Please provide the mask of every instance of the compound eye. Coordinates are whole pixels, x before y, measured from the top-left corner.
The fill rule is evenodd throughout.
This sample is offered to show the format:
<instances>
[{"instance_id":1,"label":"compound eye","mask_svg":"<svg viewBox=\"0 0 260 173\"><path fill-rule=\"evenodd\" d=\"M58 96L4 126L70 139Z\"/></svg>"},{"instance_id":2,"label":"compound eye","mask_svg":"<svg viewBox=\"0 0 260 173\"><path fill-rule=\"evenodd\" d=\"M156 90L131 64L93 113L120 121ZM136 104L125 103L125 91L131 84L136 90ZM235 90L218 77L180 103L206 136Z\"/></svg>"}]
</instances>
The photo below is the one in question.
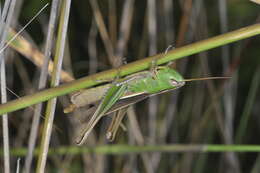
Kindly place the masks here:
<instances>
[{"instance_id":1,"label":"compound eye","mask_svg":"<svg viewBox=\"0 0 260 173\"><path fill-rule=\"evenodd\" d=\"M172 86L174 86L178 85L178 81L177 81L173 79L171 79L170 82Z\"/></svg>"}]
</instances>

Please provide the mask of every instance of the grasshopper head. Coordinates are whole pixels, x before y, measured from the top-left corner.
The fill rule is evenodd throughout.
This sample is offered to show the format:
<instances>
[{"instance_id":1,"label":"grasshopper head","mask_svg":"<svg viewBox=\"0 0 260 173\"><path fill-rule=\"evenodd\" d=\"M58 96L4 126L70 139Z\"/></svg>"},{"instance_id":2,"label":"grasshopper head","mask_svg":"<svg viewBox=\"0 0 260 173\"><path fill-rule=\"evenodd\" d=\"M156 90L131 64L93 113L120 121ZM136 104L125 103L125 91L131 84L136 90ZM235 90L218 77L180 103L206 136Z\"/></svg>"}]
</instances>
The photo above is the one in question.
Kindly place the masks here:
<instances>
[{"instance_id":1,"label":"grasshopper head","mask_svg":"<svg viewBox=\"0 0 260 173\"><path fill-rule=\"evenodd\" d=\"M183 86L186 83L184 82L197 81L207 80L224 79L228 79L231 77L206 77L198 78L188 79L184 79L178 72L173 69L169 68L165 68L166 71L164 73L168 75L164 75L169 79L166 80L170 81L170 83L174 88L174 86L179 87Z\"/></svg>"},{"instance_id":2,"label":"grasshopper head","mask_svg":"<svg viewBox=\"0 0 260 173\"><path fill-rule=\"evenodd\" d=\"M184 85L185 83L185 82L182 76L176 71L172 69L170 69L170 73L169 78L170 83L172 86L176 86L176 88L178 88Z\"/></svg>"},{"instance_id":3,"label":"grasshopper head","mask_svg":"<svg viewBox=\"0 0 260 173\"><path fill-rule=\"evenodd\" d=\"M164 75L168 77L168 81L170 81L170 83L174 88L174 85L177 89L178 88L184 85L186 81L187 82L196 81L208 80L225 79L229 79L232 77L227 77L223 76L219 77L204 77L188 79L185 79L176 71L175 70L168 67L164 69L165 71L164 73L168 75Z\"/></svg>"},{"instance_id":4,"label":"grasshopper head","mask_svg":"<svg viewBox=\"0 0 260 173\"><path fill-rule=\"evenodd\" d=\"M185 83L185 82L182 76L176 71L175 70L168 67L163 67L165 68L160 69L158 72L161 77L163 80L164 81L168 83L169 86L170 84L170 88L177 88L182 87Z\"/></svg>"}]
</instances>

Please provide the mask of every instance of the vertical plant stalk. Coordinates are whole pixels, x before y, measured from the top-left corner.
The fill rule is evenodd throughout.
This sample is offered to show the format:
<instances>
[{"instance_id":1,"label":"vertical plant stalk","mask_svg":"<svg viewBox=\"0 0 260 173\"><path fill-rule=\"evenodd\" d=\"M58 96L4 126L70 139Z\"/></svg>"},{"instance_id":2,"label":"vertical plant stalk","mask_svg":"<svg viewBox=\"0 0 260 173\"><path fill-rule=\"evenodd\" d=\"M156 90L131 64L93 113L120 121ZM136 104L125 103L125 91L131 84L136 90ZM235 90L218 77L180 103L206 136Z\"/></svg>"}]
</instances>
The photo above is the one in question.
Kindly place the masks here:
<instances>
[{"instance_id":1,"label":"vertical plant stalk","mask_svg":"<svg viewBox=\"0 0 260 173\"><path fill-rule=\"evenodd\" d=\"M61 70L62 62L64 54L64 49L66 41L66 39L68 24L70 9L71 0L67 0L65 1L61 1L62 3L61 17L60 19L58 35L56 49L54 60L54 65L55 67L52 74L51 84L49 85L52 87L58 86L59 84ZM47 159L50 140L53 122L54 118L54 114L56 106L57 98L55 98L48 101L46 111L46 115L45 119L44 124L43 134L40 147L40 153L39 158L37 164L37 170L35 170L39 173L43 173L44 171Z\"/></svg>"},{"instance_id":2,"label":"vertical plant stalk","mask_svg":"<svg viewBox=\"0 0 260 173\"><path fill-rule=\"evenodd\" d=\"M89 63L89 74L95 74L97 71L98 67L97 50L97 42L96 44L97 36L97 32L98 34L97 29L96 23L92 18L92 22L89 34L88 41L88 47Z\"/></svg>"},{"instance_id":3,"label":"vertical plant stalk","mask_svg":"<svg viewBox=\"0 0 260 173\"><path fill-rule=\"evenodd\" d=\"M127 48L127 44L129 39L132 22L134 8L134 4L135 0L126 0L123 7L123 12L120 23L119 36L118 42L116 44L116 49L115 53L117 58L121 60L120 61L118 64L122 65L126 59L123 59L124 53ZM126 108L124 108L124 110L117 111L113 116L113 118L111 122L108 130L107 133L107 135L109 130L112 135L115 136L118 130L119 124L122 124L122 121L126 115L126 111L128 107Z\"/></svg>"},{"instance_id":4,"label":"vertical plant stalk","mask_svg":"<svg viewBox=\"0 0 260 173\"><path fill-rule=\"evenodd\" d=\"M158 134L159 138L158 140L160 143L164 143L166 142L166 138L171 129L171 127L175 124L173 124L175 116L177 103L176 105L176 103L178 99L179 91L180 90L177 90L173 93L169 93L170 96L169 97L167 102L169 103L165 112L165 115L162 120L161 126L159 126L158 130L159 130ZM163 3L163 13L164 15L162 20L164 20L165 34L165 42L167 46L172 45L175 40L175 36L174 34L175 28L173 24L174 22L173 11L174 5L172 0L164 0ZM157 158L161 158L161 153L160 155L159 154ZM170 156L173 157L175 157L175 155Z\"/></svg>"},{"instance_id":5,"label":"vertical plant stalk","mask_svg":"<svg viewBox=\"0 0 260 173\"><path fill-rule=\"evenodd\" d=\"M108 60L112 66L113 67L119 67L121 64L118 63L122 62L118 60L114 53L114 46L109 36L108 30L105 24L103 16L98 4L98 1L94 0L89 0L93 13L93 19L94 17L96 27L100 35L105 48L105 50L108 56ZM106 162L106 157L104 156L97 156L97 163L98 163L95 169L95 171L100 172L104 171L104 166ZM116 33L115 34L116 36Z\"/></svg>"},{"instance_id":6,"label":"vertical plant stalk","mask_svg":"<svg viewBox=\"0 0 260 173\"><path fill-rule=\"evenodd\" d=\"M109 35L111 39L111 41L114 47L115 47L117 39L117 17L116 15L117 11L116 0L108 0L108 9L109 13L108 16L109 25L108 27L109 31Z\"/></svg>"},{"instance_id":7,"label":"vertical plant stalk","mask_svg":"<svg viewBox=\"0 0 260 173\"><path fill-rule=\"evenodd\" d=\"M174 4L173 4L174 2L170 0L164 0L163 5L164 11L163 11L164 16L163 16L165 28L165 33L166 43L167 45L172 44L175 39L174 32L175 34L174 19L173 12Z\"/></svg>"},{"instance_id":8,"label":"vertical plant stalk","mask_svg":"<svg viewBox=\"0 0 260 173\"><path fill-rule=\"evenodd\" d=\"M176 43L177 43L177 47L183 44L184 42L186 33L188 29L188 25L191 13L192 5L193 0L186 0L181 2L183 2L183 14L180 21L181 21L180 25L179 26L178 33L179 31L178 35Z\"/></svg>"},{"instance_id":9,"label":"vertical plant stalk","mask_svg":"<svg viewBox=\"0 0 260 173\"><path fill-rule=\"evenodd\" d=\"M128 43L131 31L133 24L133 18L135 7L134 9L135 0L128 0L124 3L123 7L120 24L118 37L118 41L116 44L116 49L115 51L116 57L121 57L121 62L122 64L127 62L127 59L123 59L125 51L128 47ZM126 160L127 164L124 166L123 170L127 167L131 168L131 171L136 171L134 167L134 166L133 162L129 161L131 158L127 161ZM126 113L121 118L121 122L117 122L119 125L119 123L122 124L123 118L130 114L127 113L129 112L124 112ZM144 161L147 160L143 157L143 153L141 156L144 163L144 164L148 162ZM112 115L114 116L113 119L115 118L118 119L119 117L119 115L117 114ZM116 134L118 130L115 130L114 134L115 133ZM129 135L130 138L132 138L132 135ZM112 40L113 39L113 35L111 35ZM128 110L128 108L125 108L126 111ZM128 138L130 142L132 140ZM131 107L130 107L130 108L134 109ZM111 124L113 122L112 120ZM132 159L134 157L133 155ZM147 167L146 164L145 167ZM115 23L116 25L116 20Z\"/></svg>"},{"instance_id":10,"label":"vertical plant stalk","mask_svg":"<svg viewBox=\"0 0 260 173\"><path fill-rule=\"evenodd\" d=\"M38 88L40 90L45 88L48 75L48 69L51 52L53 39L54 32L56 24L56 20L58 9L57 10L59 1L57 0L53 0L52 5L51 11L50 20L48 28L48 32L46 42L45 52L44 53L45 57L43 61L43 65L41 70ZM24 173L29 173L31 169L31 165L33 156L33 150L34 150L37 137L37 135L42 109L42 102L35 107L34 114L31 127L28 145L28 151L25 162L25 168Z\"/></svg>"},{"instance_id":11,"label":"vertical plant stalk","mask_svg":"<svg viewBox=\"0 0 260 173\"><path fill-rule=\"evenodd\" d=\"M149 54L150 56L156 54L157 50L157 28L156 6L156 1L154 0L148 0L148 25L149 43ZM158 98L154 97L149 99L149 135L150 141L149 143L153 144L155 140L156 128L156 117L158 101Z\"/></svg>"},{"instance_id":12,"label":"vertical plant stalk","mask_svg":"<svg viewBox=\"0 0 260 173\"><path fill-rule=\"evenodd\" d=\"M245 135L246 129L248 125L250 116L250 112L252 111L252 108L255 102L254 102L257 95L257 89L259 88L260 78L260 65L258 65L257 69L253 78L251 82L251 84L247 99L246 100L246 101L239 124L237 132L235 139L235 143L238 144L242 143L243 136Z\"/></svg>"},{"instance_id":13,"label":"vertical plant stalk","mask_svg":"<svg viewBox=\"0 0 260 173\"><path fill-rule=\"evenodd\" d=\"M129 125L132 133L136 142L139 146L141 146L145 145L145 140L141 132L141 130L136 117L138 117L137 116L134 110L133 106L130 106L127 111L129 120ZM141 154L142 161L144 162L145 171L150 173L155 172L152 169L149 155L146 153L142 153L144 154ZM131 136L131 133L130 134Z\"/></svg>"},{"instance_id":14,"label":"vertical plant stalk","mask_svg":"<svg viewBox=\"0 0 260 173\"><path fill-rule=\"evenodd\" d=\"M109 61L113 67L118 67L121 66L117 64L118 62L117 58L114 56L114 52L113 45L109 37L108 32L105 25L104 20L101 13L100 9L96 0L90 0L90 4L93 11L94 16L99 32L101 36L101 38L104 44L104 46L108 55Z\"/></svg>"},{"instance_id":15,"label":"vertical plant stalk","mask_svg":"<svg viewBox=\"0 0 260 173\"><path fill-rule=\"evenodd\" d=\"M148 29L149 49L149 54L150 56L156 54L157 50L157 15L156 0L148 0L148 4L147 2L148 8ZM157 116L157 106L159 102L158 97L156 96L151 98L150 98L148 102L148 106L149 110L148 111L149 115L148 122L148 128L149 144L155 144L156 138L156 132L157 126L156 122ZM155 159L157 156L157 154L152 154L151 157L151 164L149 164L149 172L156 172L157 165Z\"/></svg>"},{"instance_id":16,"label":"vertical plant stalk","mask_svg":"<svg viewBox=\"0 0 260 173\"><path fill-rule=\"evenodd\" d=\"M228 144L233 144L234 142L234 135L233 130L234 128L233 124L234 120L234 109L235 101L234 97L235 93L236 90L234 89L237 85L236 80L231 80L232 82L226 84L223 97L225 118L224 119L224 131L227 135L227 140ZM221 33L224 33L228 31L228 27L227 6L227 1L225 0L219 0L219 5L218 10L219 8L220 25ZM237 155L234 153L225 153L224 155L228 165L230 165L230 170L239 173L240 171L239 161ZM228 69L228 67L230 63L230 52L229 45L224 45L226 46L221 47L221 55L222 59L223 69Z\"/></svg>"},{"instance_id":17,"label":"vertical plant stalk","mask_svg":"<svg viewBox=\"0 0 260 173\"><path fill-rule=\"evenodd\" d=\"M127 46L127 44L129 39L131 26L132 26L132 22L134 7L135 0L126 0L123 9L122 19L121 17L120 25L119 36L118 40L115 55L116 53L116 56L122 59L123 55L124 57L124 52Z\"/></svg>"},{"instance_id":18,"label":"vertical plant stalk","mask_svg":"<svg viewBox=\"0 0 260 173\"><path fill-rule=\"evenodd\" d=\"M8 118L8 117L7 113L6 115L5 113L2 118L3 137L3 141L4 159L4 172L9 173L10 171L10 160L9 138ZM6 87L6 80L5 75L6 77L5 68L5 61L3 58L0 66L1 70L0 72L1 74L1 103L3 103L7 102Z\"/></svg>"},{"instance_id":19,"label":"vertical plant stalk","mask_svg":"<svg viewBox=\"0 0 260 173\"><path fill-rule=\"evenodd\" d=\"M117 7L116 0L108 0L108 7L109 15L108 13L109 27L109 35L111 39L111 41L114 47L116 45L117 37L117 15L116 17L117 13Z\"/></svg>"},{"instance_id":20,"label":"vertical plant stalk","mask_svg":"<svg viewBox=\"0 0 260 173\"><path fill-rule=\"evenodd\" d=\"M0 48L4 47L5 39L6 41L9 26L10 26L16 1L16 0L11 1L7 0L4 5L3 14L2 12L1 16L0 27L1 25L0 34ZM9 136L8 119L8 115L4 114L2 118L3 130L3 140L4 160L4 171L5 173L9 173L10 171L10 157ZM6 83L6 78L5 63L4 50L0 55L0 68L1 88L1 103L5 103L7 102Z\"/></svg>"}]
</instances>

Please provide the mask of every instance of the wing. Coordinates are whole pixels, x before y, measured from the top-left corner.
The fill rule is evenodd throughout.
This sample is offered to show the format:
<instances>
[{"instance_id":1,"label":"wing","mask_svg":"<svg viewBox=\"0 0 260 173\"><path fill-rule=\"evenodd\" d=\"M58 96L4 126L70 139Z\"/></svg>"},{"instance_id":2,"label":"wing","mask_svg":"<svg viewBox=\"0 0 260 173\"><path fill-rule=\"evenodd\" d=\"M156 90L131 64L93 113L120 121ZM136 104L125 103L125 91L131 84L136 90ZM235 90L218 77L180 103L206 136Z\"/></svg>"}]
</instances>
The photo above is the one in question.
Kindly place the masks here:
<instances>
[{"instance_id":1,"label":"wing","mask_svg":"<svg viewBox=\"0 0 260 173\"><path fill-rule=\"evenodd\" d=\"M77 144L81 145L85 141L88 136L90 132L100 119L103 116L128 107L129 106L141 101L149 97L171 91L176 89L178 88L166 90L156 93L157 94L140 93L131 97L128 97L121 99L124 94L126 90L126 85L122 85L118 86L114 85L117 87L111 87L108 91L104 98L98 106L95 106L88 110L88 114L94 114L88 123L87 127L84 130L81 135L79 139L78 141L77 139Z\"/></svg>"},{"instance_id":2,"label":"wing","mask_svg":"<svg viewBox=\"0 0 260 173\"><path fill-rule=\"evenodd\" d=\"M126 107L127 107L143 100L149 97L151 95L144 93L143 94L131 97L124 98L117 101L104 115L107 115L114 112ZM85 113L86 115L90 115L95 114L93 113L97 110L98 106L99 105L96 105L88 109L87 110ZM84 120L85 122L85 119Z\"/></svg>"},{"instance_id":3,"label":"wing","mask_svg":"<svg viewBox=\"0 0 260 173\"><path fill-rule=\"evenodd\" d=\"M130 96L126 96L125 98L125 95L112 106L105 114L106 115L114 112L128 106L132 105L145 99L149 97L167 92L173 91L173 90L177 89L176 87L175 89L165 90L155 94L142 93ZM96 104L96 105L92 107L87 109L84 114L85 115L92 115L97 110L98 104ZM87 118L82 118L84 119L83 122L87 120Z\"/></svg>"},{"instance_id":4,"label":"wing","mask_svg":"<svg viewBox=\"0 0 260 173\"><path fill-rule=\"evenodd\" d=\"M76 141L78 145L82 145L89 135L91 131L98 122L106 113L124 94L126 90L127 85L122 85L116 86L118 85L112 85L107 92L104 97L101 101L94 113L87 125L85 129L83 129L81 134L77 140L78 141Z\"/></svg>"}]
</instances>

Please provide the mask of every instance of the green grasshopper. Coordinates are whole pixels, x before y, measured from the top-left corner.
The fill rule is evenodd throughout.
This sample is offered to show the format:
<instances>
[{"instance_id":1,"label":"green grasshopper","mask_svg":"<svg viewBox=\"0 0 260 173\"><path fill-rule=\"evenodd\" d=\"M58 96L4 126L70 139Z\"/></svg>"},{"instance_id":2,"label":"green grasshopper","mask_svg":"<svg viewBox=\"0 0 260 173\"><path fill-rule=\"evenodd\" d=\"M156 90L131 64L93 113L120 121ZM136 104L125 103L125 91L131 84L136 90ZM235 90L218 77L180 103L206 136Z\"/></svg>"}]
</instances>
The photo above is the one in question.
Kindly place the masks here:
<instances>
[{"instance_id":1,"label":"green grasshopper","mask_svg":"<svg viewBox=\"0 0 260 173\"><path fill-rule=\"evenodd\" d=\"M73 104L64 110L65 114L72 111L78 107L82 107L86 105L96 103L100 100L99 104L98 104L87 111L93 112L93 115L89 121L86 127L76 141L78 145L82 145L89 135L91 131L102 117L113 112L117 111L116 116L114 116L111 124L107 133L107 139L113 140L116 132L122 120L127 108L131 105L149 97L177 89L183 86L186 81L227 78L225 77L217 77L194 79L184 79L178 72L171 68L167 66L159 66L154 68L152 72L148 71L139 72L118 80L114 83L101 86L83 91L76 94L72 96L71 101ZM95 97L90 97L93 95Z\"/></svg>"}]
</instances>

